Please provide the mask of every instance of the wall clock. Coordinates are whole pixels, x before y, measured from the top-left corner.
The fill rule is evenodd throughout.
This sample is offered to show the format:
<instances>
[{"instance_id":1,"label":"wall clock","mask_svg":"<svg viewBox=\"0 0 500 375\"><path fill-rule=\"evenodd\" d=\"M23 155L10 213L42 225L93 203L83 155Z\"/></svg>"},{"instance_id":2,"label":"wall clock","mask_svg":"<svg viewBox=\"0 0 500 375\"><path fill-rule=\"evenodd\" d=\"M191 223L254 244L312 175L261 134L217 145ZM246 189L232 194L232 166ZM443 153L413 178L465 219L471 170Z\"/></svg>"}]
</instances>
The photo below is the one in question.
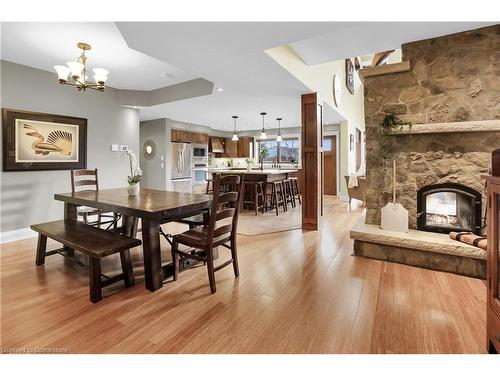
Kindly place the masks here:
<instances>
[{"instance_id":1,"label":"wall clock","mask_svg":"<svg viewBox=\"0 0 500 375\"><path fill-rule=\"evenodd\" d=\"M338 75L334 74L333 79L333 87L332 85L334 102L337 108L338 107L340 106L341 90L341 86L340 79Z\"/></svg>"}]
</instances>

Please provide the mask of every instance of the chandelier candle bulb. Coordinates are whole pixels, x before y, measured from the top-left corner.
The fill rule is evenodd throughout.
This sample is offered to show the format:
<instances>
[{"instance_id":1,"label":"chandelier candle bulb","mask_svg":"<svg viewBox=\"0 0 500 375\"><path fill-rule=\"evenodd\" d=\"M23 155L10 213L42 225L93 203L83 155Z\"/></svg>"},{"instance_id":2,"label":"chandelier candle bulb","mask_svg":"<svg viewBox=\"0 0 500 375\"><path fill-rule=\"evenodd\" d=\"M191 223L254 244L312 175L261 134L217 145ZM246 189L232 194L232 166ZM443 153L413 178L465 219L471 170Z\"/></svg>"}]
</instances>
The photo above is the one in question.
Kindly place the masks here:
<instances>
[{"instance_id":1,"label":"chandelier candle bulb","mask_svg":"<svg viewBox=\"0 0 500 375\"><path fill-rule=\"evenodd\" d=\"M106 82L108 78L109 71L105 69L101 68L95 68L93 69L94 75L94 80L98 83L103 85Z\"/></svg>"},{"instance_id":2,"label":"chandelier candle bulb","mask_svg":"<svg viewBox=\"0 0 500 375\"><path fill-rule=\"evenodd\" d=\"M71 71L69 67L61 65L57 65L53 67L56 71L57 72L59 81L67 82L68 78L69 75Z\"/></svg>"},{"instance_id":3,"label":"chandelier candle bulb","mask_svg":"<svg viewBox=\"0 0 500 375\"><path fill-rule=\"evenodd\" d=\"M69 68L71 71L71 76L74 78L80 78L84 66L82 63L76 62L67 62L67 64Z\"/></svg>"}]
</instances>

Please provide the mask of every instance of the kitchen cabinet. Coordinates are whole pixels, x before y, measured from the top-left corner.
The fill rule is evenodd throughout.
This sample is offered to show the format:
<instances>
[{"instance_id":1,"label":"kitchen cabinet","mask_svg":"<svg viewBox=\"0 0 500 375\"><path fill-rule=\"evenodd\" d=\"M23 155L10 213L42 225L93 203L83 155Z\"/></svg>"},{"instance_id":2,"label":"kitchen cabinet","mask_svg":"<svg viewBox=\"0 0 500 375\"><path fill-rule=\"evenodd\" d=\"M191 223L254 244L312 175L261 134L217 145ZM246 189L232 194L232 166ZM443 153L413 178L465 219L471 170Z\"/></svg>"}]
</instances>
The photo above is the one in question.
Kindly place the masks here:
<instances>
[{"instance_id":1,"label":"kitchen cabinet","mask_svg":"<svg viewBox=\"0 0 500 375\"><path fill-rule=\"evenodd\" d=\"M207 144L208 142L208 135L203 133L199 133L184 131L175 129L171 129L171 141L174 142L181 142L199 144Z\"/></svg>"},{"instance_id":2,"label":"kitchen cabinet","mask_svg":"<svg viewBox=\"0 0 500 375\"><path fill-rule=\"evenodd\" d=\"M236 141L232 141L231 138L226 138L225 141L225 157L231 158L235 158L238 157L238 142Z\"/></svg>"},{"instance_id":3,"label":"kitchen cabinet","mask_svg":"<svg viewBox=\"0 0 500 375\"><path fill-rule=\"evenodd\" d=\"M251 137L241 137L237 143L237 157L242 158L249 158L253 157L253 143L254 139Z\"/></svg>"},{"instance_id":4,"label":"kitchen cabinet","mask_svg":"<svg viewBox=\"0 0 500 375\"><path fill-rule=\"evenodd\" d=\"M197 135L197 143L200 144L204 144L204 145L208 144L208 134L200 133L196 133Z\"/></svg>"},{"instance_id":5,"label":"kitchen cabinet","mask_svg":"<svg viewBox=\"0 0 500 375\"><path fill-rule=\"evenodd\" d=\"M487 256L487 349L489 353L500 353L500 257L500 177L487 176L487 192L488 198L487 239L488 243Z\"/></svg>"}]
</instances>

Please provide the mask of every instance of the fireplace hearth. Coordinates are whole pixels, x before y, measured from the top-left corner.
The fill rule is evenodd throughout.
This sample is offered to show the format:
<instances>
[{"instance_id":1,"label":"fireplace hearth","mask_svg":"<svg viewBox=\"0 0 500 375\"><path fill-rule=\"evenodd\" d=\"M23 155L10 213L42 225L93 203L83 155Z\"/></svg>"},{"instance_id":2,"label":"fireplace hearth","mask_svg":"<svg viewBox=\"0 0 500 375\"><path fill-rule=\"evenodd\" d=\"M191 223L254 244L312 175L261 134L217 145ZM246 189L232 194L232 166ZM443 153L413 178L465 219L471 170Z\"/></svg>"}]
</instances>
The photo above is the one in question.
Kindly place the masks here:
<instances>
[{"instance_id":1,"label":"fireplace hearth","mask_svg":"<svg viewBox=\"0 0 500 375\"><path fill-rule=\"evenodd\" d=\"M448 233L452 231L469 231L479 235L481 234L481 193L475 190L463 185L452 183L444 183L425 186L417 192L417 229L427 231L442 233Z\"/></svg>"}]
</instances>

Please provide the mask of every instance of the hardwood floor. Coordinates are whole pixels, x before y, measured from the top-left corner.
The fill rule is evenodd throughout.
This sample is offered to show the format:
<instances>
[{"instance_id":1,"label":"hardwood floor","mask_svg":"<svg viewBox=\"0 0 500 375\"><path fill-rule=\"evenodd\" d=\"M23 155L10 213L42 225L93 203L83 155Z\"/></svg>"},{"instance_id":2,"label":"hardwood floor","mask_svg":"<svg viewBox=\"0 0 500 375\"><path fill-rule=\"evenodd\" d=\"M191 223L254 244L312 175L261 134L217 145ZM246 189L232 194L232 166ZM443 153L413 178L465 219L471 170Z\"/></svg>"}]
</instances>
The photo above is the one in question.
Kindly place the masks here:
<instances>
[{"instance_id":1,"label":"hardwood floor","mask_svg":"<svg viewBox=\"0 0 500 375\"><path fill-rule=\"evenodd\" d=\"M48 257L44 267L35 267L34 262L36 240L31 239L3 245L1 251L1 349L31 348L36 347L46 351L55 350L72 353L485 353L485 286L482 281L461 276L351 256L352 246L348 232L362 213L360 206L353 206L352 212L335 198L327 197L322 229L318 231L295 230L257 236L240 235L238 239L241 277L235 280L230 266L217 273L217 293L211 296L205 268L201 267L181 273L177 282L167 282L162 289L152 293L145 290L142 275L140 249L132 250L136 275L136 285L124 291L121 285L104 289L104 300L95 305L89 302L86 268L60 256ZM119 271L119 256L103 263L103 272ZM162 241L163 257L168 258L169 248ZM185 227L169 225L168 230L180 231ZM228 256L222 248L220 262Z\"/></svg>"}]
</instances>

